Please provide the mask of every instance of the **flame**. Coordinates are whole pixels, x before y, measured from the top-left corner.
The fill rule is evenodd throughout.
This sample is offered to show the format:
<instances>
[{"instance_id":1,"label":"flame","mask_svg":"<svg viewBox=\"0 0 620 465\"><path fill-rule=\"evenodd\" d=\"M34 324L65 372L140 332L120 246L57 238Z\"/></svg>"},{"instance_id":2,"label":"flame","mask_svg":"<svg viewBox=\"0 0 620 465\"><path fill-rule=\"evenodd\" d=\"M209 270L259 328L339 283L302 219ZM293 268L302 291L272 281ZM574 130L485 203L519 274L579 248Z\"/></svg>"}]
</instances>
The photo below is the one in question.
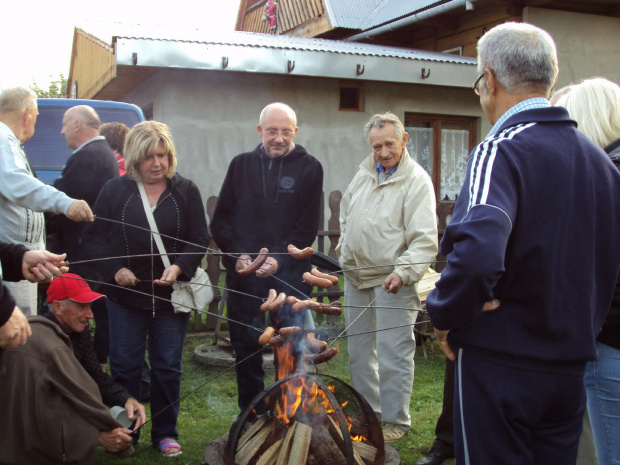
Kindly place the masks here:
<instances>
[{"instance_id":1,"label":"flame","mask_svg":"<svg viewBox=\"0 0 620 465\"><path fill-rule=\"evenodd\" d=\"M332 417L336 425L338 424L334 408L324 392L320 390L317 384L303 377L291 380L282 386L282 394L274 410L275 416L288 425L294 421L294 417L298 414L308 415L308 414L324 412ZM276 346L274 355L278 361L278 380L303 369L303 365L296 366L296 362L292 354L292 343L288 342L280 346ZM348 415L342 410L347 424L351 440L360 442L367 441L366 437L359 435L350 435L353 424ZM334 394L336 386L332 385L327 388ZM342 409L348 404L347 400L341 405Z\"/></svg>"}]
</instances>

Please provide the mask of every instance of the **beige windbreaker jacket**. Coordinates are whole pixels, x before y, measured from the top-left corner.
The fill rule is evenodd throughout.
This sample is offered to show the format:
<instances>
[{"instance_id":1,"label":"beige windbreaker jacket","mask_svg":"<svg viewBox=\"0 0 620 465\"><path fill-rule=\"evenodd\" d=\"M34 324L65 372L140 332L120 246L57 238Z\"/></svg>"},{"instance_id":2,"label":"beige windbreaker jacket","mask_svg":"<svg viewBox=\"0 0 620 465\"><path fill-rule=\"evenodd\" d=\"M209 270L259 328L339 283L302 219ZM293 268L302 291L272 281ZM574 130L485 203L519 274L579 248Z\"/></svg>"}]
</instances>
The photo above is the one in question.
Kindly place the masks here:
<instances>
[{"instance_id":1,"label":"beige windbreaker jacket","mask_svg":"<svg viewBox=\"0 0 620 465\"><path fill-rule=\"evenodd\" d=\"M372 153L363 161L358 172L350 184L341 201L340 218L341 235L336 249L340 264L347 280L359 289L380 286L391 272L396 272L401 278L404 285L412 285L418 282L437 254L438 244L435 195L430 177L418 163L413 160L405 150L395 173L379 186L375 159ZM375 267L382 264L386 267Z\"/></svg>"}]
</instances>

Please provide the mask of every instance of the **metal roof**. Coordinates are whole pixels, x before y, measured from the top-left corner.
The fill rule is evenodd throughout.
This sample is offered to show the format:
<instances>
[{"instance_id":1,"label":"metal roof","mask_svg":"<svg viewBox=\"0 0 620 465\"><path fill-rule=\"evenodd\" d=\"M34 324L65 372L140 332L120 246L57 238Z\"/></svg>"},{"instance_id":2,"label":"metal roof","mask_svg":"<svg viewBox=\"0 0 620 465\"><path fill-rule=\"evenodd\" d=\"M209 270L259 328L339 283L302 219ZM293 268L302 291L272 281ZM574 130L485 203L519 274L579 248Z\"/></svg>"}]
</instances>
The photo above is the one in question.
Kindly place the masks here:
<instances>
[{"instance_id":1,"label":"metal roof","mask_svg":"<svg viewBox=\"0 0 620 465\"><path fill-rule=\"evenodd\" d=\"M364 30L378 26L415 13L428 8L445 2L441 0L387 0L378 11L361 24L359 28L360 29Z\"/></svg>"},{"instance_id":2,"label":"metal roof","mask_svg":"<svg viewBox=\"0 0 620 465\"><path fill-rule=\"evenodd\" d=\"M354 29L360 29L361 24L365 22L379 6L387 0L324 0L324 4L331 27L336 27Z\"/></svg>"},{"instance_id":3,"label":"metal roof","mask_svg":"<svg viewBox=\"0 0 620 465\"><path fill-rule=\"evenodd\" d=\"M365 30L400 18L441 3L445 3L445 0L324 0L324 4L326 9L331 26L334 27Z\"/></svg>"},{"instance_id":4,"label":"metal roof","mask_svg":"<svg viewBox=\"0 0 620 465\"><path fill-rule=\"evenodd\" d=\"M468 57L390 46L294 36L264 34L238 31L222 34L223 33L213 34L206 31L195 30L185 31L170 31L170 29L156 29L150 28L147 34L134 34L126 36L116 36L114 40L129 39L141 39L151 41L166 41L199 43L207 45L224 45L257 48L306 51L363 56L388 57L415 60L432 61L473 65L477 63L476 59Z\"/></svg>"},{"instance_id":5,"label":"metal roof","mask_svg":"<svg viewBox=\"0 0 620 465\"><path fill-rule=\"evenodd\" d=\"M466 57L388 46L322 39L241 32L214 35L199 31L187 31L171 34L169 29L162 29L159 34L123 36L114 37L116 66L137 67L198 69L225 72L233 71L358 80L395 82L458 87L469 87L476 76L476 59Z\"/></svg>"}]
</instances>

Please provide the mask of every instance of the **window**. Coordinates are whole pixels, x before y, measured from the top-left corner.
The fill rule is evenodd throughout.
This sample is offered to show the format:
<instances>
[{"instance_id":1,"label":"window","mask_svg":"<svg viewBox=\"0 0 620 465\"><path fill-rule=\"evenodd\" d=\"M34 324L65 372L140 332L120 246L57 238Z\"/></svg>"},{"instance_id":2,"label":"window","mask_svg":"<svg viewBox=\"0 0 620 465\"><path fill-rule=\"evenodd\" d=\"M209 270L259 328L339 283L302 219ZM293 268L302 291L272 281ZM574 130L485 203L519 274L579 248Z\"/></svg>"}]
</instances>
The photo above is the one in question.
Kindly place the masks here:
<instances>
[{"instance_id":1,"label":"window","mask_svg":"<svg viewBox=\"0 0 620 465\"><path fill-rule=\"evenodd\" d=\"M339 111L362 111L362 94L361 83L355 82L341 82L340 88Z\"/></svg>"},{"instance_id":2,"label":"window","mask_svg":"<svg viewBox=\"0 0 620 465\"><path fill-rule=\"evenodd\" d=\"M405 128L409 136L407 147L410 154L430 175L434 185L437 200L441 202L453 203L461 189L465 176L469 154L476 144L476 118L433 115L405 114Z\"/></svg>"}]
</instances>

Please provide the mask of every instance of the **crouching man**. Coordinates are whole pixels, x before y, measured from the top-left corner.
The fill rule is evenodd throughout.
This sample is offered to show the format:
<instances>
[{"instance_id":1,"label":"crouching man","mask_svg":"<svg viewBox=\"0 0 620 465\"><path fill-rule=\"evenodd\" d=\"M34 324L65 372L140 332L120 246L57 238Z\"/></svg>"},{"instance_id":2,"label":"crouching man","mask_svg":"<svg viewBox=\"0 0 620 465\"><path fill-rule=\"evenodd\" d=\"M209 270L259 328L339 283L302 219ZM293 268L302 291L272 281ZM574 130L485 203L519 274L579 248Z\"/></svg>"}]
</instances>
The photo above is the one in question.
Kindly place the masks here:
<instances>
[{"instance_id":1,"label":"crouching man","mask_svg":"<svg viewBox=\"0 0 620 465\"><path fill-rule=\"evenodd\" d=\"M48 291L48 299L51 303L54 314L50 319L40 316L29 317L32 335L27 344L6 354L6 373L0 384L0 399L4 399L4 417L0 425L0 447L4 452L1 463L11 464L42 463L94 464L98 444L114 454L131 448L132 439L130 430L122 427L110 414L109 410L103 403L98 384L81 365L73 352L81 347L79 343L72 347L72 338L88 329L88 321L92 316L89 303L105 296L91 291L87 283L75 275L68 274L54 280ZM135 429L144 423L144 407L128 398L124 404L128 411L129 418L136 421ZM95 358L94 363L99 366Z\"/></svg>"}]
</instances>

